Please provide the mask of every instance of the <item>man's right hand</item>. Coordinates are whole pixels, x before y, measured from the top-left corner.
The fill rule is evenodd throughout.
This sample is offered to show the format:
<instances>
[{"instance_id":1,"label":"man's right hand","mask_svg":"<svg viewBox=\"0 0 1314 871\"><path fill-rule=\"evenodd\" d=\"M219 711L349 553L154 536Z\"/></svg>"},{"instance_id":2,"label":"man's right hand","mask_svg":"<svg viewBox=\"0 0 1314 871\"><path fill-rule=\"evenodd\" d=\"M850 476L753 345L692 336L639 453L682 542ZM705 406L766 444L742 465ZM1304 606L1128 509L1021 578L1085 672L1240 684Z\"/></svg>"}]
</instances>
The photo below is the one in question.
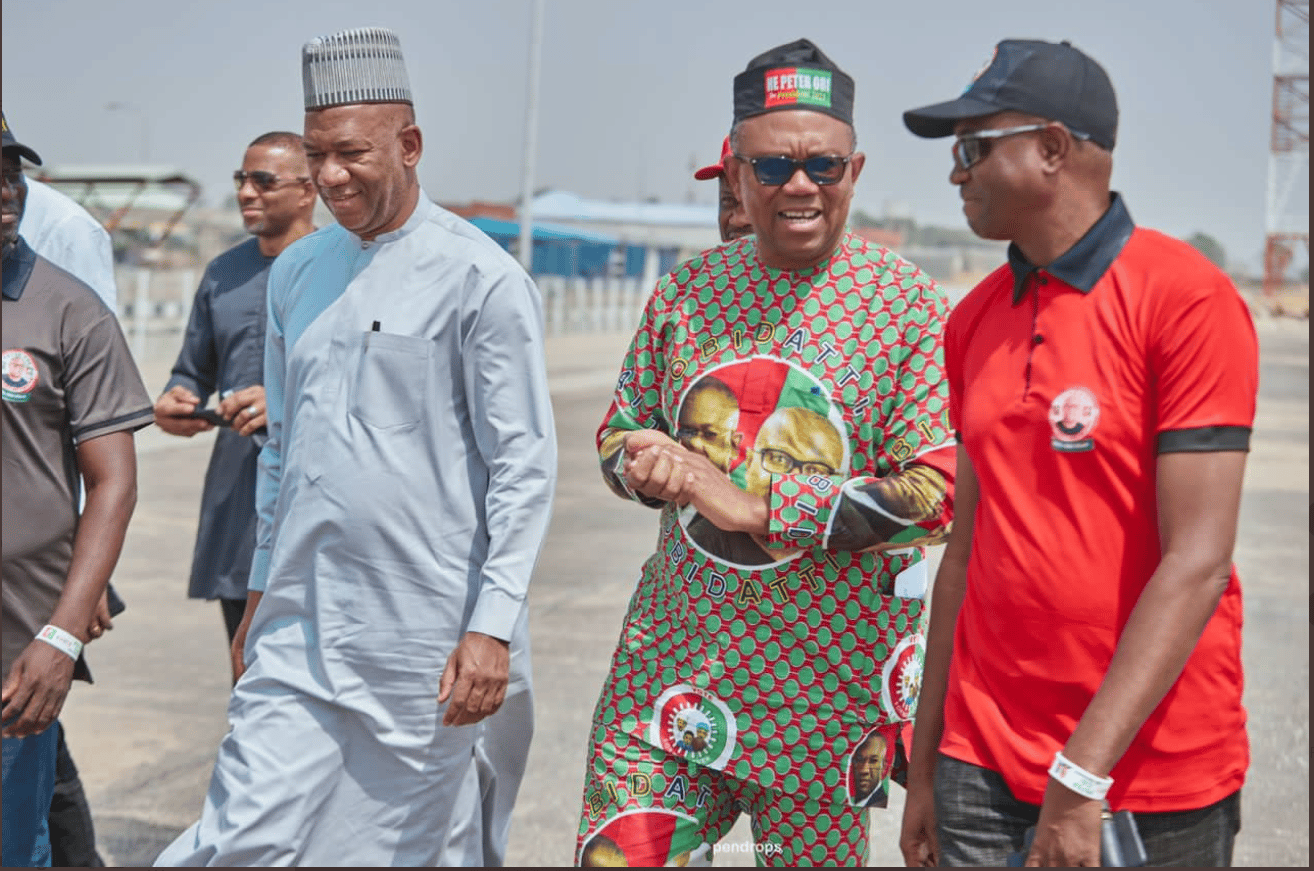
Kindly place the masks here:
<instances>
[{"instance_id":1,"label":"man's right hand","mask_svg":"<svg viewBox=\"0 0 1314 871\"><path fill-rule=\"evenodd\" d=\"M623 467L623 475L627 484L636 492L648 497L683 505L690 501L688 490L691 475L686 462L694 456L677 442L658 430L638 430L626 434L624 438L625 461Z\"/></svg>"},{"instance_id":2,"label":"man's right hand","mask_svg":"<svg viewBox=\"0 0 1314 871\"><path fill-rule=\"evenodd\" d=\"M156 425L166 432L178 436L189 437L213 429L214 425L202 419L185 417L195 411L199 402L199 398L181 385L175 385L160 396L154 407L154 418Z\"/></svg>"},{"instance_id":3,"label":"man's right hand","mask_svg":"<svg viewBox=\"0 0 1314 871\"><path fill-rule=\"evenodd\" d=\"M907 867L935 867L938 863L938 843L936 835L936 819L932 782L916 780L910 776L908 782L899 844Z\"/></svg>"},{"instance_id":4,"label":"man's right hand","mask_svg":"<svg viewBox=\"0 0 1314 871\"><path fill-rule=\"evenodd\" d=\"M250 591L242 618L235 632L230 652L233 681L234 686L245 671L244 648L250 625L257 606L263 594L256 591Z\"/></svg>"},{"instance_id":5,"label":"man's right hand","mask_svg":"<svg viewBox=\"0 0 1314 871\"><path fill-rule=\"evenodd\" d=\"M24 738L40 734L58 718L71 684L75 661L65 653L40 640L35 640L29 643L11 667L0 692L0 703L3 707L4 726L3 738Z\"/></svg>"}]
</instances>

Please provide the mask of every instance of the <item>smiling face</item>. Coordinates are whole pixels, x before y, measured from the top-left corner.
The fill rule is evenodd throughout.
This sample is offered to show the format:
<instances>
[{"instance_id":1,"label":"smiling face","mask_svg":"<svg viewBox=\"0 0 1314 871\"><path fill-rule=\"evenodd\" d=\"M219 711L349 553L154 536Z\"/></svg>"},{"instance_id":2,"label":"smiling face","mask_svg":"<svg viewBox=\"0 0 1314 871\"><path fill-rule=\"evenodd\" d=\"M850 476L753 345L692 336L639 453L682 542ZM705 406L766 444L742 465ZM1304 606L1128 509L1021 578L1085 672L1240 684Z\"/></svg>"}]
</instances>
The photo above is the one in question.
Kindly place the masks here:
<instances>
[{"instance_id":1,"label":"smiling face","mask_svg":"<svg viewBox=\"0 0 1314 871\"><path fill-rule=\"evenodd\" d=\"M1028 215L1040 213L1050 200L1043 167L1044 159L1036 131L990 140L986 156L967 170L953 168L949 181L959 187L965 217L970 228L982 239L1013 240L1023 233ZM961 122L955 128L956 135L993 129L1001 129L1031 124L1045 120L1015 112L1003 112Z\"/></svg>"},{"instance_id":2,"label":"smiling face","mask_svg":"<svg viewBox=\"0 0 1314 871\"><path fill-rule=\"evenodd\" d=\"M344 228L367 240L402 227L416 206L419 190L415 169L422 152L422 138L409 105L392 103L337 106L305 113L304 142L309 171L322 200Z\"/></svg>"},{"instance_id":3,"label":"smiling face","mask_svg":"<svg viewBox=\"0 0 1314 871\"><path fill-rule=\"evenodd\" d=\"M236 192L245 228L251 234L264 237L282 236L298 219L308 220L313 209L314 188L308 181L299 181L309 176L304 152L299 146L295 148L282 144L252 145L246 151L241 168L245 173L266 172L273 174L278 180L276 188L265 192L248 176Z\"/></svg>"},{"instance_id":4,"label":"smiling face","mask_svg":"<svg viewBox=\"0 0 1314 871\"><path fill-rule=\"evenodd\" d=\"M860 153L854 153L838 183L819 186L800 169L783 185L769 187L758 182L751 165L742 159L729 159L726 170L733 188L737 191L746 217L757 236L758 253L764 265L783 270L805 269L820 262L833 253L844 231L854 187L866 158ZM784 156L800 159L818 156L847 156L853 151L853 127L835 117L810 110L781 110L745 119L736 126L734 139L735 153L744 158Z\"/></svg>"}]
</instances>

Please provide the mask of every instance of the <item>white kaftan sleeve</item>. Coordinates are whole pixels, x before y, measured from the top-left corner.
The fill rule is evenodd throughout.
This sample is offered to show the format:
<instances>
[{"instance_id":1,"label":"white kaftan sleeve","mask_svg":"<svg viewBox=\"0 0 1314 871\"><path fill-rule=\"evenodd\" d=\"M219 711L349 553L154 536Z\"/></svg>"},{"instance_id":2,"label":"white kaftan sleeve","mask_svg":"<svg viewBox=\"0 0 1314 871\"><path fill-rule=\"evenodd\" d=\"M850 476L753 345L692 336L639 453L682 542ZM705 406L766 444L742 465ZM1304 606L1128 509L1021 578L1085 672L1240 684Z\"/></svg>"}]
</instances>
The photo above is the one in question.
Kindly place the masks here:
<instances>
[{"instance_id":1,"label":"white kaftan sleeve","mask_svg":"<svg viewBox=\"0 0 1314 871\"><path fill-rule=\"evenodd\" d=\"M479 304L479 308L464 344L463 378L478 451L490 472L485 507L489 540L488 555L481 569L480 590L468 629L509 641L526 596L531 575L548 526L556 476L556 438L545 367L542 312L539 293L527 275L510 272L494 278Z\"/></svg>"}]
</instances>

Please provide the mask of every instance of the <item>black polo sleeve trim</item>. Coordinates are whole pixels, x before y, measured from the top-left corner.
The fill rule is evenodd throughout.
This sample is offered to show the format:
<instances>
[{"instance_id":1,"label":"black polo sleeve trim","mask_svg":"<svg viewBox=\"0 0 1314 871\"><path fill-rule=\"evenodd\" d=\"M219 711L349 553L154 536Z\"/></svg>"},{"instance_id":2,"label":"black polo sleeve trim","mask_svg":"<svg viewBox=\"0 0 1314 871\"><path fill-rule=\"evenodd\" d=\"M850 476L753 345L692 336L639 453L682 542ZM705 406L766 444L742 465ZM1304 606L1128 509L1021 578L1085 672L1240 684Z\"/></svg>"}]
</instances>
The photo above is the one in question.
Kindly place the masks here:
<instances>
[{"instance_id":1,"label":"black polo sleeve trim","mask_svg":"<svg viewBox=\"0 0 1314 871\"><path fill-rule=\"evenodd\" d=\"M71 433L74 443L80 442L86 434L93 433L97 436L125 430L134 432L151 424L154 420L153 408L138 410L107 420L84 426ZM122 425L131 422L127 427Z\"/></svg>"},{"instance_id":2,"label":"black polo sleeve trim","mask_svg":"<svg viewBox=\"0 0 1314 871\"><path fill-rule=\"evenodd\" d=\"M1184 452L1248 451L1251 428L1236 426L1218 426L1166 431L1159 434L1157 441L1157 453Z\"/></svg>"}]
</instances>

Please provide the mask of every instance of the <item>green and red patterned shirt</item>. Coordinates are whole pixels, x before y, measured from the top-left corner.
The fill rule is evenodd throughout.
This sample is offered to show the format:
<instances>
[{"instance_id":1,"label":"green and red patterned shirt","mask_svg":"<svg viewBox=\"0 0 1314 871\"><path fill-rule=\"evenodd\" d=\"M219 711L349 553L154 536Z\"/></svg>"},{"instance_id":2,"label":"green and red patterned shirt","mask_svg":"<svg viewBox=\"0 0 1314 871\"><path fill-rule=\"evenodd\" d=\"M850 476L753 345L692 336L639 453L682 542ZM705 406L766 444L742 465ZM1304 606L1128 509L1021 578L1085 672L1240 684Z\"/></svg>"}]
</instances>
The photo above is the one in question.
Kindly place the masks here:
<instances>
[{"instance_id":1,"label":"green and red patterned shirt","mask_svg":"<svg viewBox=\"0 0 1314 871\"><path fill-rule=\"evenodd\" d=\"M926 576L924 545L942 540L952 515L953 452L941 339L948 304L928 276L889 251L846 233L833 256L808 270L788 272L762 266L752 237L717 247L681 265L657 285L625 360L611 409L597 436L605 479L618 494L657 506L629 489L620 473L626 432L657 429L705 455L743 489L770 498L768 536L721 531L689 507L663 505L658 550L644 565L595 716L595 736L617 728L696 763L770 787L853 804L874 804L870 773L850 784L856 748L876 730L891 739L914 714L921 674ZM883 789L896 753L889 742L879 777Z\"/></svg>"}]
</instances>

